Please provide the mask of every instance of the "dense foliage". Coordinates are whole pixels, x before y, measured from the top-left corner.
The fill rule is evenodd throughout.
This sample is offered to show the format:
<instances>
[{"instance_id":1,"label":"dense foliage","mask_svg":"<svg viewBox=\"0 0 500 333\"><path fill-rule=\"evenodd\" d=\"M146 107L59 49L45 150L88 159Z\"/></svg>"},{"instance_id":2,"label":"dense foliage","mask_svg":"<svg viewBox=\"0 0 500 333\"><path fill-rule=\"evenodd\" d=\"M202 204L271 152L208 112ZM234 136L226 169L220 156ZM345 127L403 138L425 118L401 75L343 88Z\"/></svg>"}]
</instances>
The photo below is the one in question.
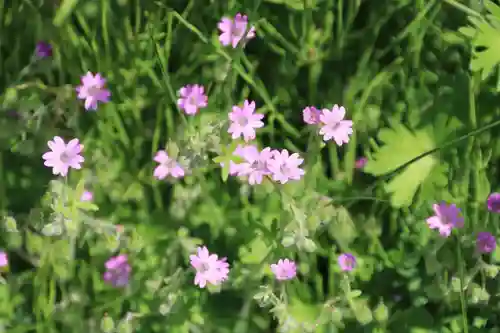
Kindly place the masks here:
<instances>
[{"instance_id":1,"label":"dense foliage","mask_svg":"<svg viewBox=\"0 0 500 333\"><path fill-rule=\"evenodd\" d=\"M0 270L0 332L167 332L171 333L344 332L480 332L500 332L499 284L500 252L493 237L500 235L500 172L499 108L500 78L500 5L490 0L245 0L239 1L55 0L13 0L0 3ZM241 40L230 39L228 27L240 14L248 17ZM273 149L267 171L254 171L266 148ZM243 128L237 117L254 112L251 129ZM331 120L341 109L352 126ZM241 146L251 142L258 150L241 154ZM219 257L204 258L203 246ZM284 169L286 159L298 158Z\"/></svg>"}]
</instances>

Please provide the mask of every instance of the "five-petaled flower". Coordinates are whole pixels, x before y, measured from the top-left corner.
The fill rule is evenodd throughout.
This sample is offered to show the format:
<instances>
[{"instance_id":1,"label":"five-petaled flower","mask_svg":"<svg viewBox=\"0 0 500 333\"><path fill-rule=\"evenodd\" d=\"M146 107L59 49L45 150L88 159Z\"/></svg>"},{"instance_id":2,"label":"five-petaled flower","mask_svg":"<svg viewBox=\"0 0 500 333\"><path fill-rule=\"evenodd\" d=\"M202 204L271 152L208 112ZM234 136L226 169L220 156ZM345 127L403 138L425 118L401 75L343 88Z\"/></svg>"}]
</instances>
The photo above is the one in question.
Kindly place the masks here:
<instances>
[{"instance_id":1,"label":"five-petaled flower","mask_svg":"<svg viewBox=\"0 0 500 333\"><path fill-rule=\"evenodd\" d=\"M496 213L500 213L500 193L496 193L496 192L490 194L487 200L487 206L489 211Z\"/></svg>"},{"instance_id":2,"label":"five-petaled flower","mask_svg":"<svg viewBox=\"0 0 500 333\"><path fill-rule=\"evenodd\" d=\"M185 176L185 171L177 161L169 157L166 151L161 150L156 153L154 160L156 162L160 164L155 168L153 176L160 180L161 180L170 175L175 178L179 178Z\"/></svg>"},{"instance_id":3,"label":"five-petaled flower","mask_svg":"<svg viewBox=\"0 0 500 333\"><path fill-rule=\"evenodd\" d=\"M103 276L103 278L106 282L111 284L116 287L122 287L128 285L129 278L131 271L131 267L128 262L128 258L126 254L122 254L111 258L105 263L106 270Z\"/></svg>"},{"instance_id":4,"label":"five-petaled flower","mask_svg":"<svg viewBox=\"0 0 500 333\"><path fill-rule=\"evenodd\" d=\"M208 103L208 98L204 91L204 87L195 83L194 85L187 85L181 88L179 92L180 97L177 102L179 108L183 110L187 115L195 115L199 109L207 107Z\"/></svg>"},{"instance_id":5,"label":"five-petaled flower","mask_svg":"<svg viewBox=\"0 0 500 333\"><path fill-rule=\"evenodd\" d=\"M277 263L276 264L272 264L270 265L271 269L277 280L281 281L293 279L296 275L297 274L295 262L293 260L285 259L279 259Z\"/></svg>"},{"instance_id":6,"label":"five-petaled flower","mask_svg":"<svg viewBox=\"0 0 500 333\"><path fill-rule=\"evenodd\" d=\"M327 141L333 139L338 146L341 146L345 143L349 143L349 137L353 132L352 128L353 122L350 120L344 120L345 115L346 111L343 106L334 105L332 110L326 109L322 109L320 117L321 126L319 134L323 136L324 141Z\"/></svg>"},{"instance_id":7,"label":"five-petaled flower","mask_svg":"<svg viewBox=\"0 0 500 333\"><path fill-rule=\"evenodd\" d=\"M41 41L37 43L36 48L36 56L40 58L46 58L51 56L52 54L52 48L51 44L48 43L43 41Z\"/></svg>"},{"instance_id":8,"label":"five-petaled flower","mask_svg":"<svg viewBox=\"0 0 500 333\"><path fill-rule=\"evenodd\" d=\"M78 93L78 98L84 100L84 106L86 110L97 110L98 104L100 102L104 103L109 101L111 94L109 90L105 88L106 81L101 75L100 73L95 74L95 75L88 71L84 76L81 77L81 85L76 88L76 92Z\"/></svg>"},{"instance_id":9,"label":"five-petaled flower","mask_svg":"<svg viewBox=\"0 0 500 333\"><path fill-rule=\"evenodd\" d=\"M491 253L496 247L496 240L494 236L491 233L487 232L479 232L477 236L476 245L477 251L480 253Z\"/></svg>"},{"instance_id":10,"label":"five-petaled flower","mask_svg":"<svg viewBox=\"0 0 500 333\"><path fill-rule=\"evenodd\" d=\"M357 262L356 258L353 254L349 253L342 253L338 258L338 264L341 270L344 271L351 271L356 268L357 264Z\"/></svg>"},{"instance_id":11,"label":"five-petaled flower","mask_svg":"<svg viewBox=\"0 0 500 333\"><path fill-rule=\"evenodd\" d=\"M243 153L244 162L239 165L239 171L238 175L248 177L248 182L250 185L261 184L264 177L271 174L269 167L269 161L274 157L274 152L268 147L259 152L255 146L250 146L256 149L250 148L246 149Z\"/></svg>"},{"instance_id":12,"label":"five-petaled flower","mask_svg":"<svg viewBox=\"0 0 500 333\"><path fill-rule=\"evenodd\" d=\"M316 107L312 106L307 106L303 111L303 121L308 124L311 125L317 125L321 122L320 121L321 110L318 110Z\"/></svg>"},{"instance_id":13,"label":"five-petaled flower","mask_svg":"<svg viewBox=\"0 0 500 333\"><path fill-rule=\"evenodd\" d=\"M245 100L243 106L244 107L234 106L232 108L232 112L229 113L229 118L231 122L230 127L229 125L228 133L232 134L232 138L236 139L242 136L246 142L255 139L256 135L255 129L260 128L264 126L264 124L261 120L264 118L264 114L255 113L255 102L251 101Z\"/></svg>"},{"instance_id":14,"label":"five-petaled flower","mask_svg":"<svg viewBox=\"0 0 500 333\"><path fill-rule=\"evenodd\" d=\"M89 191L85 190L82 194L80 198L80 201L84 202L88 202L93 200L93 193Z\"/></svg>"},{"instance_id":15,"label":"five-petaled flower","mask_svg":"<svg viewBox=\"0 0 500 333\"><path fill-rule=\"evenodd\" d=\"M285 149L281 151L273 151L273 158L269 160L267 164L268 168L272 175L273 180L284 184L291 180L298 180L305 174L304 170L299 167L303 162L303 159L296 153L291 154Z\"/></svg>"},{"instance_id":16,"label":"five-petaled flower","mask_svg":"<svg viewBox=\"0 0 500 333\"><path fill-rule=\"evenodd\" d=\"M8 262L8 256L6 252L4 251L0 251L0 268L2 268L7 267L9 263Z\"/></svg>"},{"instance_id":17,"label":"five-petaled flower","mask_svg":"<svg viewBox=\"0 0 500 333\"><path fill-rule=\"evenodd\" d=\"M248 20L247 16L239 13L232 19L224 16L218 24L218 28L221 32L219 40L223 46L232 45L233 48L236 48L240 41L245 41L255 37L255 29L253 26L247 31L248 24Z\"/></svg>"},{"instance_id":18,"label":"five-petaled flower","mask_svg":"<svg viewBox=\"0 0 500 333\"><path fill-rule=\"evenodd\" d=\"M62 138L56 135L48 144L50 151L43 154L42 157L45 160L44 165L48 167L52 167L53 174L56 175L66 176L70 168L77 169L81 169L81 165L84 161L84 159L80 154L83 148L78 139L72 139L66 144Z\"/></svg>"},{"instance_id":19,"label":"five-petaled flower","mask_svg":"<svg viewBox=\"0 0 500 333\"><path fill-rule=\"evenodd\" d=\"M196 271L194 284L199 286L200 288L204 288L207 284L218 285L228 279L229 269L229 265L226 261L226 258L217 259L219 258L216 254L210 254L207 248L205 246L197 248L197 255L190 255L190 264Z\"/></svg>"},{"instance_id":20,"label":"five-petaled flower","mask_svg":"<svg viewBox=\"0 0 500 333\"><path fill-rule=\"evenodd\" d=\"M444 201L443 203L433 205L433 208L435 215L427 219L427 223L429 228L438 230L441 236L448 237L451 233L452 229L457 228L461 228L464 224L464 220L462 216L459 208L454 204L447 205Z\"/></svg>"}]
</instances>

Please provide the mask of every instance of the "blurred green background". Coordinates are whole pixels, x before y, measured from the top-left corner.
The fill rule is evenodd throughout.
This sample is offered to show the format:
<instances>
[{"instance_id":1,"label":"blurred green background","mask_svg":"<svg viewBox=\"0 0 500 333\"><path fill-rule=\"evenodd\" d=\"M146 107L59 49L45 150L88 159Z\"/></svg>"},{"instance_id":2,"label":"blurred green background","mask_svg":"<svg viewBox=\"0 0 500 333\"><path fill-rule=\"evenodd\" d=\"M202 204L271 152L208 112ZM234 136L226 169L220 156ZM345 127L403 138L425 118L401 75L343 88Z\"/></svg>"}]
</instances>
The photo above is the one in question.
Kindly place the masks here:
<instances>
[{"instance_id":1,"label":"blurred green background","mask_svg":"<svg viewBox=\"0 0 500 333\"><path fill-rule=\"evenodd\" d=\"M0 288L0 332L201 332L205 333L288 332L500 332L497 272L500 253L481 259L474 254L474 234L483 230L498 235L500 218L487 212L485 198L499 188L498 92L500 87L497 73L500 8L490 1L414 0L340 0L144 1L12 0L0 2L0 207L4 221L0 244L9 253L10 267ZM223 183L220 168L211 161L231 140L217 130L231 108L246 99L255 100L267 126L258 132L260 144L299 152L306 160L306 179L278 190L270 185L251 187L233 178ZM341 148L329 143L323 149L302 122L302 109L307 106L327 107L343 104L356 130L349 143ZM54 178L41 159L52 136L77 137L84 143L85 170L71 171L68 181L49 182ZM221 291L195 288L188 258L201 243L228 260L233 271ZM152 178L154 153L168 144L176 144L199 167L182 181L158 181ZM443 200L456 203L463 210L467 225L459 236L443 240L425 224L433 203ZM222 16L233 16L238 12L247 14L258 35L243 49L223 48L218 41L217 23ZM112 94L111 102L100 106L97 112L85 112L74 91L86 71L103 73ZM209 106L185 123L176 106L178 88L197 82L209 90ZM118 252L128 253L133 270L130 286L123 290L107 287L101 280L105 259ZM285 286L274 283L268 266L284 256L299 262L299 277ZM349 277L339 272L336 261L340 252L353 252L360 265ZM46 237L41 231L62 221L79 222L73 231ZM63 207L76 207L83 186L94 193L94 204L68 213ZM52 57L37 59L33 51L38 41L48 41L53 47ZM355 169L355 160L365 156L370 160L364 169ZM118 239L113 226L119 224L127 229Z\"/></svg>"}]
</instances>

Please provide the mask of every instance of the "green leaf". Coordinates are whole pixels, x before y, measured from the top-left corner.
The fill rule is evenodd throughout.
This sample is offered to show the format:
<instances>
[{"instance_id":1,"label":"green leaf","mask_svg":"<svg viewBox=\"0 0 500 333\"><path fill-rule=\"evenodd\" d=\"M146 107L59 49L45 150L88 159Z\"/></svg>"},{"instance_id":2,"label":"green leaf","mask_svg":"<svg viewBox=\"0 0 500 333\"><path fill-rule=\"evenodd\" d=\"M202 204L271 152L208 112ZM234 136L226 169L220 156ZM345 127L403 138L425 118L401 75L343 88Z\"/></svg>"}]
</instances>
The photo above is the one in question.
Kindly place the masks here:
<instances>
[{"instance_id":1,"label":"green leaf","mask_svg":"<svg viewBox=\"0 0 500 333\"><path fill-rule=\"evenodd\" d=\"M239 251L239 255L242 263L245 264L257 264L261 263L269 251L269 246L263 241L261 237L257 237L247 246L241 247Z\"/></svg>"},{"instance_id":2,"label":"green leaf","mask_svg":"<svg viewBox=\"0 0 500 333\"><path fill-rule=\"evenodd\" d=\"M366 302L367 301L361 300L356 300L351 303L351 308L355 316L357 321L362 325L366 325L372 322L373 320L373 316L371 311Z\"/></svg>"},{"instance_id":3,"label":"green leaf","mask_svg":"<svg viewBox=\"0 0 500 333\"><path fill-rule=\"evenodd\" d=\"M382 302L380 302L375 309L374 308L373 314L375 318L378 322L385 322L388 320L389 316L389 312L387 306Z\"/></svg>"},{"instance_id":4,"label":"green leaf","mask_svg":"<svg viewBox=\"0 0 500 333\"><path fill-rule=\"evenodd\" d=\"M377 147L372 156L365 167L364 171L375 176L385 175L394 171L406 163L423 154L436 148L433 136L428 129L424 129L412 131L401 124L397 124L390 128L385 128L380 130L378 138L383 144L381 147ZM385 189L391 196L391 203L395 208L408 207L412 202L418 189L430 178L432 181L427 185L442 188L443 177L439 177L445 170L438 168L438 158L432 155L427 155L412 163L395 176L385 184ZM436 176L440 182L434 185ZM430 177L433 172L438 173L434 177Z\"/></svg>"},{"instance_id":5,"label":"green leaf","mask_svg":"<svg viewBox=\"0 0 500 333\"><path fill-rule=\"evenodd\" d=\"M61 26L67 18L71 15L75 8L78 3L78 0L64 0L57 10L55 17L53 21L53 24L57 27Z\"/></svg>"},{"instance_id":6,"label":"green leaf","mask_svg":"<svg viewBox=\"0 0 500 333\"><path fill-rule=\"evenodd\" d=\"M486 17L479 17L470 15L468 18L470 25L466 27L462 27L459 31L468 38L472 40L473 47L472 48L473 52L470 66L472 71L481 73L481 78L484 80L492 73L494 69L500 62L500 55L497 51L500 47L500 40L498 37L500 34L500 25L498 22L500 19L500 7L491 1L489 0L484 0L485 6L492 15L486 15Z\"/></svg>"}]
</instances>

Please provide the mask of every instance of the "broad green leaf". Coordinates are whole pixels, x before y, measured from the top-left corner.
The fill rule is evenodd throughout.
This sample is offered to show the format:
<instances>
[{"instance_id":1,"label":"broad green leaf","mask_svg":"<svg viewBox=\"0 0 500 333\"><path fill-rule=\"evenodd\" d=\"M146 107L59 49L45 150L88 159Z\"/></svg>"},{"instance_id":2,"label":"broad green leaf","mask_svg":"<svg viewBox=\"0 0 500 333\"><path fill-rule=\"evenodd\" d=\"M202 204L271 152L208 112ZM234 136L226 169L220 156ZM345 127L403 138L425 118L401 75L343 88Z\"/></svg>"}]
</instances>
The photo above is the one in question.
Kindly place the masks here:
<instances>
[{"instance_id":1,"label":"broad green leaf","mask_svg":"<svg viewBox=\"0 0 500 333\"><path fill-rule=\"evenodd\" d=\"M500 7L491 1L489 0L484 0L485 6L490 14L486 15L486 17L469 16L468 19L470 23L470 26L462 27L459 31L468 38L472 40L473 48L472 46L473 53L470 66L472 71L481 73L481 78L484 80L492 73L494 69L500 62L500 55L497 51L500 47L500 22Z\"/></svg>"},{"instance_id":2,"label":"broad green leaf","mask_svg":"<svg viewBox=\"0 0 500 333\"><path fill-rule=\"evenodd\" d=\"M374 151L372 159L370 159L365 167L364 171L375 176L379 176L388 174L394 171L406 163L436 148L434 137L429 129L423 129L412 131L401 124L397 124L390 128L385 128L380 130L378 137L383 144ZM433 155L428 155L413 162L405 168L398 174L385 184L385 189L391 196L391 202L393 206L398 208L409 206L412 202L418 189L426 182L433 171L437 171L438 178L442 181L434 186L439 187L443 187L442 180L439 174L444 171L436 168L439 164L438 158Z\"/></svg>"},{"instance_id":3,"label":"broad green leaf","mask_svg":"<svg viewBox=\"0 0 500 333\"><path fill-rule=\"evenodd\" d=\"M367 304L367 302L359 299L354 301L351 304L351 308L355 316L357 321L362 325L366 325L372 322L373 320L373 316L371 311Z\"/></svg>"},{"instance_id":4,"label":"broad green leaf","mask_svg":"<svg viewBox=\"0 0 500 333\"><path fill-rule=\"evenodd\" d=\"M263 241L261 237L256 237L249 245L241 248L240 249L239 253L242 264L258 264L262 262L262 261L269 252L269 248L267 244Z\"/></svg>"}]
</instances>

